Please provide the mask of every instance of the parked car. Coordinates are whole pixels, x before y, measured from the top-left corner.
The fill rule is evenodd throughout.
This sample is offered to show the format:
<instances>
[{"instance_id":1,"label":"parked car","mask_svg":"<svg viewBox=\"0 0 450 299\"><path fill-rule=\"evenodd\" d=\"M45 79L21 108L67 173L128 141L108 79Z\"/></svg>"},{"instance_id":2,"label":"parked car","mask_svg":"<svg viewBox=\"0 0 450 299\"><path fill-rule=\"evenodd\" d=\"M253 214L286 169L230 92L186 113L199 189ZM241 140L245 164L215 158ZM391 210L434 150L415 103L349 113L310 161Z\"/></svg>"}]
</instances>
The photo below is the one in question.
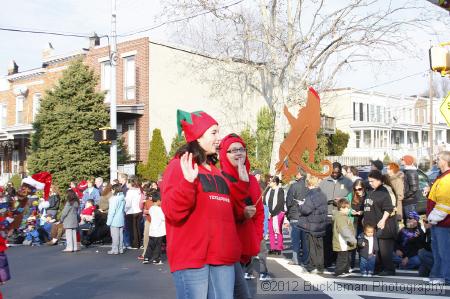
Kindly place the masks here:
<instances>
[{"instance_id":1,"label":"parked car","mask_svg":"<svg viewBox=\"0 0 450 299\"><path fill-rule=\"evenodd\" d=\"M419 169L418 170L419 184L419 188L420 192L418 192L417 211L420 215L422 215L426 213L427 198L423 195L423 190L424 192L425 187L432 185L431 184L430 180L426 173ZM357 168L359 172L359 176L364 180L368 180L368 173L370 172L371 166L358 166ZM384 167L382 172L383 174L387 174L387 169L388 168Z\"/></svg>"}]
</instances>

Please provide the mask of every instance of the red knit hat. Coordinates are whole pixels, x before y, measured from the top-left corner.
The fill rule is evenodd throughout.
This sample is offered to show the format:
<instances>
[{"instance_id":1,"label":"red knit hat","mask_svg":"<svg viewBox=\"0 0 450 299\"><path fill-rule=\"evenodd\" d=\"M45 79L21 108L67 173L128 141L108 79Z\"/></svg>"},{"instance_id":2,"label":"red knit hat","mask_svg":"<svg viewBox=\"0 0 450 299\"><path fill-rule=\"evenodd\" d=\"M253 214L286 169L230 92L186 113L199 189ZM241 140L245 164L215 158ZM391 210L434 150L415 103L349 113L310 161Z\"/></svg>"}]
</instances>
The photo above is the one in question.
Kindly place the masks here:
<instances>
[{"instance_id":1,"label":"red knit hat","mask_svg":"<svg viewBox=\"0 0 450 299\"><path fill-rule=\"evenodd\" d=\"M223 138L220 144L219 158L221 170L239 180L239 175L237 170L230 162L226 154L231 144L236 143L236 142L241 143L244 148L246 148L246 145L242 138L236 134L232 133ZM245 167L246 165L247 172L249 172L250 166L249 159L246 153Z\"/></svg>"},{"instance_id":2,"label":"red knit hat","mask_svg":"<svg viewBox=\"0 0 450 299\"><path fill-rule=\"evenodd\" d=\"M202 136L211 126L218 124L216 120L206 113L202 111L198 111L190 113L181 110L177 110L177 119L178 133L181 137L181 131L183 131L187 142L190 142L196 140Z\"/></svg>"},{"instance_id":3,"label":"red knit hat","mask_svg":"<svg viewBox=\"0 0 450 299\"><path fill-rule=\"evenodd\" d=\"M409 155L406 155L402 157L402 159L404 163L404 164L408 166L413 165L414 161L414 157L413 157Z\"/></svg>"}]
</instances>

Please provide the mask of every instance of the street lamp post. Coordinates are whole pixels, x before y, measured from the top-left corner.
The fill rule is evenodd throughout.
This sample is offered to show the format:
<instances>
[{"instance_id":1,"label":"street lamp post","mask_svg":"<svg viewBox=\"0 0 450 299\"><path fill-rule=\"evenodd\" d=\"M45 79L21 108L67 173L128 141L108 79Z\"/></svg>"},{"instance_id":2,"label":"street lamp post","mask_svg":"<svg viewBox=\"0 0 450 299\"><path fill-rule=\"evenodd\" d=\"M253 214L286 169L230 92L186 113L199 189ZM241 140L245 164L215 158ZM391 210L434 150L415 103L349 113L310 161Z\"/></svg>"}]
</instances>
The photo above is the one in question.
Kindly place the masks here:
<instances>
[{"instance_id":1,"label":"street lamp post","mask_svg":"<svg viewBox=\"0 0 450 299\"><path fill-rule=\"evenodd\" d=\"M116 94L116 70L118 58L117 53L117 45L116 22L116 0L111 0L111 7L112 11L111 16L111 40L110 69L111 72L110 77L111 82L110 95L110 126L113 130L117 129ZM111 182L117 178L117 140L112 140L110 148L110 178Z\"/></svg>"}]
</instances>

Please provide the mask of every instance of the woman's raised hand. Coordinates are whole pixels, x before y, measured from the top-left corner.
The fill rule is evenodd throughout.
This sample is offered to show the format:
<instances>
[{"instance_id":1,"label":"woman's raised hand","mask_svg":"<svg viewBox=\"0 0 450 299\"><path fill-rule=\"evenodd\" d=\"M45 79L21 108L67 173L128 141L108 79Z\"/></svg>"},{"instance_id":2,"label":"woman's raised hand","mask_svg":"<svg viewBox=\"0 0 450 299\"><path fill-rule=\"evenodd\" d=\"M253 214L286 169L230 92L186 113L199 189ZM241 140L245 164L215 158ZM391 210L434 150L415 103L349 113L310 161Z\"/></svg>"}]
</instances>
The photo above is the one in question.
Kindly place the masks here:
<instances>
[{"instance_id":1,"label":"woman's raised hand","mask_svg":"<svg viewBox=\"0 0 450 299\"><path fill-rule=\"evenodd\" d=\"M247 158L243 157L245 158L240 158L238 164L238 169L239 179L245 182L249 182L249 178L247 170L245 164L245 159Z\"/></svg>"},{"instance_id":2,"label":"woman's raised hand","mask_svg":"<svg viewBox=\"0 0 450 299\"><path fill-rule=\"evenodd\" d=\"M184 177L187 181L192 183L197 178L198 174L198 166L196 162L192 167L192 153L185 152L181 157L180 160L180 164L183 174Z\"/></svg>"}]
</instances>

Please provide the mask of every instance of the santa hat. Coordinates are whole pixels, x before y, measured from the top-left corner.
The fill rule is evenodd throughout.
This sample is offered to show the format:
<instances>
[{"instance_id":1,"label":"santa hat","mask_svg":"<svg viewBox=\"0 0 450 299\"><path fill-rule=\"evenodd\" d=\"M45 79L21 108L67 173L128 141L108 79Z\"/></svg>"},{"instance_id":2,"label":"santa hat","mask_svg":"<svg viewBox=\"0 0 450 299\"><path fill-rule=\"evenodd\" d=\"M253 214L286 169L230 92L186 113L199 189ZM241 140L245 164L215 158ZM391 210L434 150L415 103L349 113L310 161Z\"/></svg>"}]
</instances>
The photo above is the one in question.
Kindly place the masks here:
<instances>
[{"instance_id":1,"label":"santa hat","mask_svg":"<svg viewBox=\"0 0 450 299\"><path fill-rule=\"evenodd\" d=\"M81 180L77 186L77 189L81 191L81 192L87 189L88 188L88 184L86 180L82 180L82 182Z\"/></svg>"},{"instance_id":2,"label":"santa hat","mask_svg":"<svg viewBox=\"0 0 450 299\"><path fill-rule=\"evenodd\" d=\"M22 184L25 183L39 190L44 190L44 199L48 199L50 188L52 181L52 177L50 173L46 172L40 172L27 177L22 180Z\"/></svg>"},{"instance_id":3,"label":"santa hat","mask_svg":"<svg viewBox=\"0 0 450 299\"><path fill-rule=\"evenodd\" d=\"M177 119L178 133L181 137L181 131L183 131L187 142L190 142L196 140L202 136L211 126L219 124L211 116L206 113L202 111L198 111L190 113L181 110L177 110Z\"/></svg>"}]
</instances>

